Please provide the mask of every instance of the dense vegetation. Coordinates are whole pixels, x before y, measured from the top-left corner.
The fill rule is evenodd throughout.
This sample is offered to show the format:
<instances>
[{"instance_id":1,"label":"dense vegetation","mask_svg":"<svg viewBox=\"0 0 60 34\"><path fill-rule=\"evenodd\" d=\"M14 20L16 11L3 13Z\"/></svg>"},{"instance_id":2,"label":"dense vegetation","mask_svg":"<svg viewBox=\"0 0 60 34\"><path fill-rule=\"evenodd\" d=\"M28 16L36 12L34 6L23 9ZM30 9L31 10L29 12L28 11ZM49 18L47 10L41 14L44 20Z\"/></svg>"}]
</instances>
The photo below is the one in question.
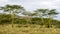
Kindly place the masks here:
<instances>
[{"instance_id":1,"label":"dense vegetation","mask_svg":"<svg viewBox=\"0 0 60 34\"><path fill-rule=\"evenodd\" d=\"M17 17L16 15L14 18L14 24L32 24L45 25L47 28L49 24L48 21L49 19L50 21L50 25L51 23L50 27L55 27L53 26L59 27L60 23L60 21L52 19L47 18L43 18L44 22L43 24L41 18L36 17L32 18L33 17L29 18L20 16ZM11 24L12 18L11 20L11 15L9 14L0 14L0 24L3 24L1 25L6 24Z\"/></svg>"},{"instance_id":2,"label":"dense vegetation","mask_svg":"<svg viewBox=\"0 0 60 34\"><path fill-rule=\"evenodd\" d=\"M0 11L1 10L4 12L0 13L0 24L12 24L12 27L15 26L13 24L36 24L44 26L42 25L44 25L49 28L50 27L56 26L56 27L60 25L60 21L52 19L55 17L56 17L57 14L60 14L55 10L57 9L50 9L52 10L46 9L38 9L33 11L35 12L32 13L25 10L22 6L16 5L7 5L3 7L0 7ZM24 15L24 16L17 15L20 13Z\"/></svg>"}]
</instances>

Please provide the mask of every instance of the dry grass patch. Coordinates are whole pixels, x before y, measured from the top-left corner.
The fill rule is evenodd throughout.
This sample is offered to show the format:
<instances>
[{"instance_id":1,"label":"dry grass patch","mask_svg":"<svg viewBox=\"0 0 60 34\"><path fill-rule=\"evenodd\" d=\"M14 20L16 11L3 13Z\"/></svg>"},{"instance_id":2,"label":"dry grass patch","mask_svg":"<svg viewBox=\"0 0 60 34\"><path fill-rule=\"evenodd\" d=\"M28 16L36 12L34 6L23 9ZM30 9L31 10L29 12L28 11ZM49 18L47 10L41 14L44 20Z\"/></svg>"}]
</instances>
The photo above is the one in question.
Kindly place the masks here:
<instances>
[{"instance_id":1,"label":"dry grass patch","mask_svg":"<svg viewBox=\"0 0 60 34\"><path fill-rule=\"evenodd\" d=\"M27 25L18 24L14 24L14 28L11 27L11 23L10 25L3 25L5 26L0 25L0 34L60 34L60 29L58 28L41 28L41 26L39 25L33 24L35 25L31 24L33 25L27 24L29 25L25 24Z\"/></svg>"}]
</instances>

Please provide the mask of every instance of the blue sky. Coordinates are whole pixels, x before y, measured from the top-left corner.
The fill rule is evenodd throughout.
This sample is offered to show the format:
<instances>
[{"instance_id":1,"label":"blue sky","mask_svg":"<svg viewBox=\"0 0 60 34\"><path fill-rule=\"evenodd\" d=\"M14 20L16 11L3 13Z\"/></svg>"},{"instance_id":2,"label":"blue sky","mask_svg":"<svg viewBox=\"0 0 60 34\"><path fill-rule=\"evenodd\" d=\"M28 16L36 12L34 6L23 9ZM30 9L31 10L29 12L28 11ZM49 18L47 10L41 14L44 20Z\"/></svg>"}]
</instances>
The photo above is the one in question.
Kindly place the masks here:
<instances>
[{"instance_id":1,"label":"blue sky","mask_svg":"<svg viewBox=\"0 0 60 34\"><path fill-rule=\"evenodd\" d=\"M35 10L39 8L44 8L53 9L57 9L58 13L60 10L60 0L0 0L0 6L3 6L7 4L13 4L22 5L27 11L31 11ZM57 19L60 19L60 15L58 15Z\"/></svg>"}]
</instances>

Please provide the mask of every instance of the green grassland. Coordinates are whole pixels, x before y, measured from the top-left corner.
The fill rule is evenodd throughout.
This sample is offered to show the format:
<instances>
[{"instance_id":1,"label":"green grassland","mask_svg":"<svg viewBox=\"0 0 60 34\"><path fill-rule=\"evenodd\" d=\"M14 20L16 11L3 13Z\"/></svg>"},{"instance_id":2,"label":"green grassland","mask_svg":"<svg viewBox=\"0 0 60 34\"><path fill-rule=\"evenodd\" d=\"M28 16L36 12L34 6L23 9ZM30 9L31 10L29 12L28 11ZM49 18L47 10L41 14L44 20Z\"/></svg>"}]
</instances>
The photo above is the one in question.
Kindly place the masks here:
<instances>
[{"instance_id":1,"label":"green grassland","mask_svg":"<svg viewBox=\"0 0 60 34\"><path fill-rule=\"evenodd\" d=\"M0 34L60 34L60 29L58 28L46 28L43 26L42 28L40 25L32 24L28 25L30 24L27 25L26 23L25 25L21 24L14 24L14 27L12 29L11 24L7 25L6 24L4 25L0 25Z\"/></svg>"}]
</instances>

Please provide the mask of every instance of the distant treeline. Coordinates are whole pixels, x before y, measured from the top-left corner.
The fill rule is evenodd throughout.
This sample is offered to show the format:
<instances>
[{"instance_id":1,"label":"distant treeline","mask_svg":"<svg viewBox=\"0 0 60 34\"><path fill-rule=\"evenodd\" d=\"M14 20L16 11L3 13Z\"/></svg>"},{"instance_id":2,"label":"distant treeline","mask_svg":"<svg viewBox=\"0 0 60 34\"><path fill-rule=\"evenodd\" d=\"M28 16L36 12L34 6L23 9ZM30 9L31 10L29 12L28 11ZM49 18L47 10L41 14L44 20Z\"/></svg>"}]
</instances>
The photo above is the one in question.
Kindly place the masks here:
<instances>
[{"instance_id":1,"label":"distant treeline","mask_svg":"<svg viewBox=\"0 0 60 34\"><path fill-rule=\"evenodd\" d=\"M43 18L44 23L42 23L41 18L36 18L38 17L32 18L33 17L28 18L30 17L18 16L20 17L15 16L14 19L14 24L32 24L45 25L49 25L49 21L47 20L50 20L50 25L53 26L51 25L58 26L60 25L60 21L47 18ZM11 20L11 15L9 14L0 14L0 24L11 24L12 18Z\"/></svg>"}]
</instances>

